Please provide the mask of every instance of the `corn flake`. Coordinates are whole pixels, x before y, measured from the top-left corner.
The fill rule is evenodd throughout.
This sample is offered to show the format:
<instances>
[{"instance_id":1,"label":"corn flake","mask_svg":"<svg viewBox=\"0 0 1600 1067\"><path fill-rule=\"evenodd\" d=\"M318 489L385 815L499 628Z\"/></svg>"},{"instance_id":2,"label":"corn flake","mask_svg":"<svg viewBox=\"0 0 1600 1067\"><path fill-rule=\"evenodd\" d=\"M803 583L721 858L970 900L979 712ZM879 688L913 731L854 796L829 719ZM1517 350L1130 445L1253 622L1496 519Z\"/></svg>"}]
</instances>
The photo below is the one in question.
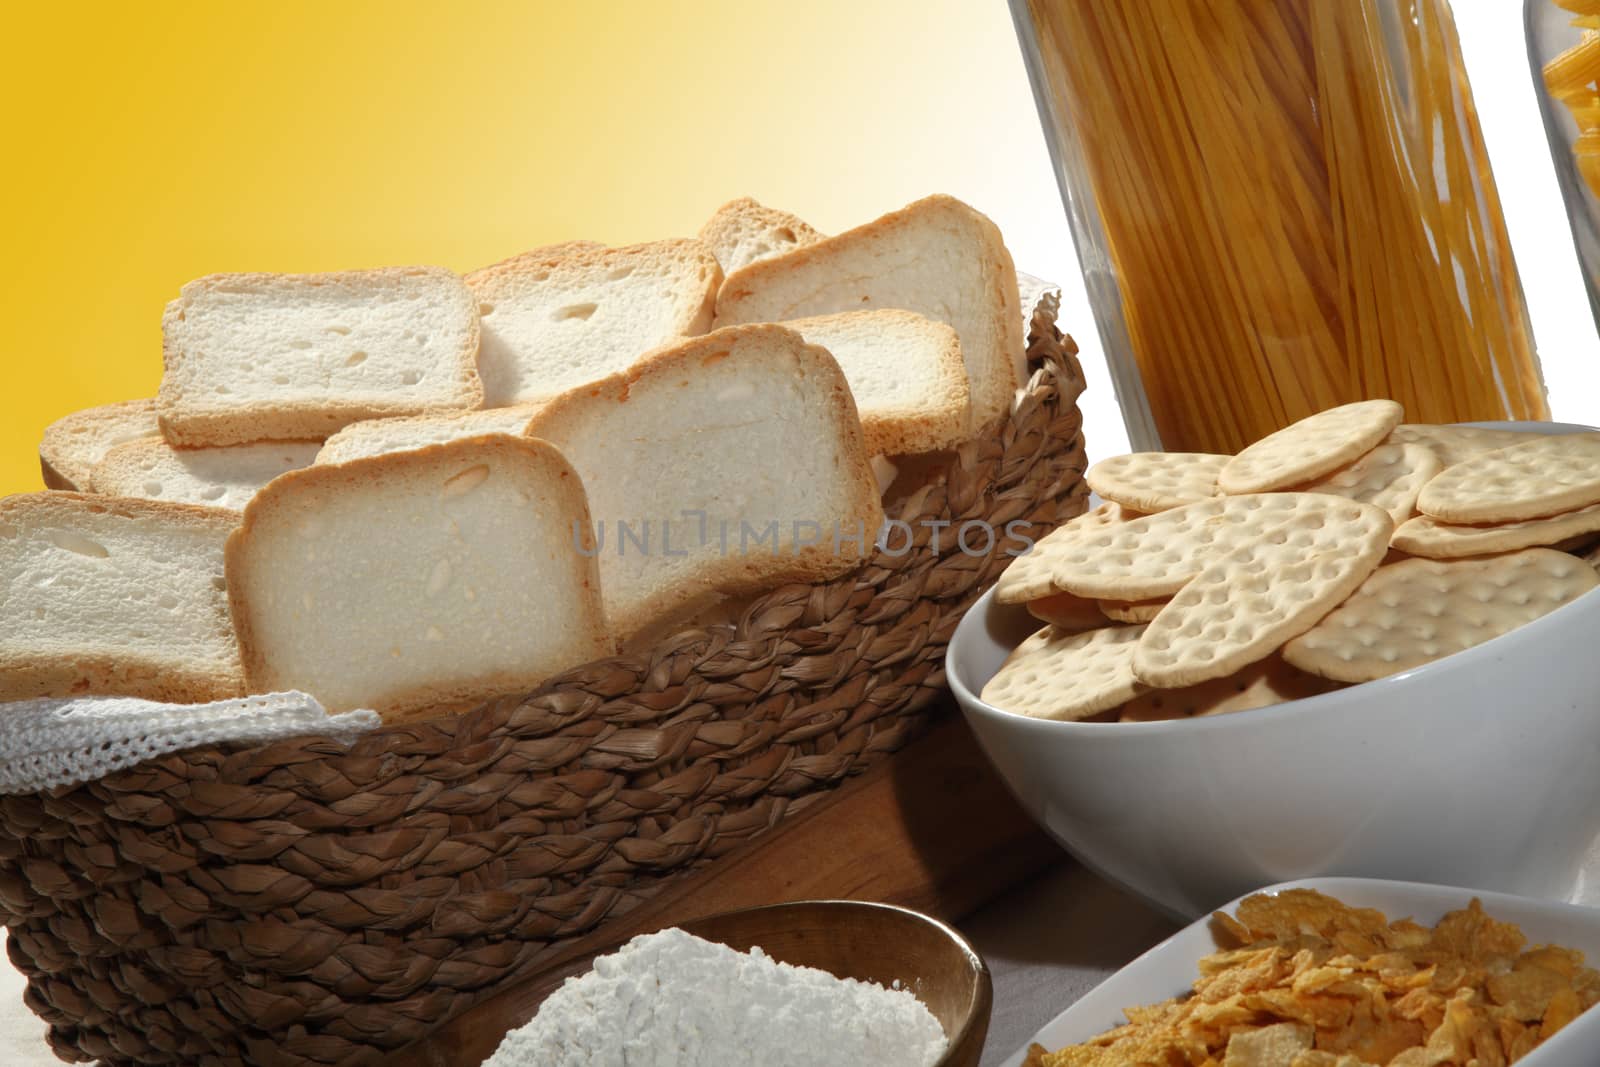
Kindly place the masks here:
<instances>
[{"instance_id":1,"label":"corn flake","mask_svg":"<svg viewBox=\"0 0 1600 1067\"><path fill-rule=\"evenodd\" d=\"M1294 1059L1298 1053L1312 1050L1313 1033L1308 1028L1291 1023L1282 1023L1246 1031L1236 1032L1229 1037L1221 1067L1283 1067Z\"/></svg>"},{"instance_id":2,"label":"corn flake","mask_svg":"<svg viewBox=\"0 0 1600 1067\"><path fill-rule=\"evenodd\" d=\"M1128 1023L1080 1045L1051 1052L1034 1045L1024 1067L1370 1067L1509 1067L1600 1000L1600 973L1586 966L1582 952L1545 944L1529 948L1521 929L1486 915L1478 901L1445 916L1431 929L1404 918L1391 922L1377 910L1354 908L1310 889L1247 897L1233 915L1214 915L1219 940L1233 945L1201 959L1191 995L1152 1006L1126 1009Z\"/></svg>"}]
</instances>

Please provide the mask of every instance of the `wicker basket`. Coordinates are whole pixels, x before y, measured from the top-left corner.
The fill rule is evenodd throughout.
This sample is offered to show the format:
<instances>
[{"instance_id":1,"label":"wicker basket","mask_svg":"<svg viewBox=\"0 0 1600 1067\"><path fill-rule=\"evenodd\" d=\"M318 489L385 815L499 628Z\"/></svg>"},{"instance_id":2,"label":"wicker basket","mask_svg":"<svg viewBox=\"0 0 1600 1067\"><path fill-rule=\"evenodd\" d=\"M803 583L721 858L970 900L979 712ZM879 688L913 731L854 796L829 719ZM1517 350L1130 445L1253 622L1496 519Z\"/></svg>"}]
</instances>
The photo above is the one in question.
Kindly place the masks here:
<instances>
[{"instance_id":1,"label":"wicker basket","mask_svg":"<svg viewBox=\"0 0 1600 1067\"><path fill-rule=\"evenodd\" d=\"M681 632L642 655L595 662L565 673L526 697L502 699L463 716L384 727L346 749L322 739L195 750L156 759L85 786L0 799L0 919L11 929L10 957L29 979L25 1002L50 1024L49 1040L63 1059L121 1064L370 1065L478 1001L539 969L572 940L774 826L913 738L943 682L942 654L959 617L1006 565L1003 540L986 556L928 551L929 520L946 520L945 547L965 520L1033 522L1033 537L1082 510L1086 499L1076 348L1055 330L1053 297L1036 308L1028 345L1034 371L1021 404L1004 425L961 447L942 475L906 505L919 550L892 544L855 572L829 584L784 587L753 602L737 624Z\"/></svg>"}]
</instances>

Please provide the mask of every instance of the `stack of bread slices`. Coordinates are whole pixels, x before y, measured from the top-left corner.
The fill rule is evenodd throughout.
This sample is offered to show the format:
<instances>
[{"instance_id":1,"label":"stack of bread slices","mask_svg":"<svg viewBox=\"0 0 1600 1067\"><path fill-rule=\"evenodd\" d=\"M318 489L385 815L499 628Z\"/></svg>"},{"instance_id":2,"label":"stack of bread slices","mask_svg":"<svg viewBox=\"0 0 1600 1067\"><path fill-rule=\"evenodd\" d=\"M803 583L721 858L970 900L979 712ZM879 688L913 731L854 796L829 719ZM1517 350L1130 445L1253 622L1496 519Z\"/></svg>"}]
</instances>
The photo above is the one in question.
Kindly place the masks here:
<instances>
[{"instance_id":1,"label":"stack of bread slices","mask_svg":"<svg viewBox=\"0 0 1600 1067\"><path fill-rule=\"evenodd\" d=\"M310 691L332 711L371 706L392 722L466 707L640 642L717 604L793 581L827 581L858 566L878 538L894 458L946 451L1003 417L1022 381L1024 336L1016 273L995 225L959 200L935 195L833 238L748 198L721 207L696 238L615 248L579 241L536 249L462 276L434 266L302 275L217 274L187 284L163 316L165 370L158 397L70 414L49 428L39 450L48 491L0 500L0 700L97 692L187 702L286 689Z\"/></svg>"}]
</instances>

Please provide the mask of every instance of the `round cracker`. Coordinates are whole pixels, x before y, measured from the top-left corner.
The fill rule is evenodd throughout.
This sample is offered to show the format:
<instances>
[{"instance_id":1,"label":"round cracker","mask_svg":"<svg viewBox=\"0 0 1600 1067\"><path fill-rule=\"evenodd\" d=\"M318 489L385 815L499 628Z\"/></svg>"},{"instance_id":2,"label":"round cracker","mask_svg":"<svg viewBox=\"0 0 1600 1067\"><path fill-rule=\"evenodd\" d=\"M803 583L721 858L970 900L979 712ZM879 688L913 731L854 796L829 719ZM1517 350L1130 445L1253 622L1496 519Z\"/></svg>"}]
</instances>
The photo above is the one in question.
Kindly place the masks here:
<instances>
[{"instance_id":1,"label":"round cracker","mask_svg":"<svg viewBox=\"0 0 1600 1067\"><path fill-rule=\"evenodd\" d=\"M1142 683L1164 688L1184 687L1230 674L1277 651L1286 641L1308 630L1358 588L1385 557L1394 525L1386 512L1372 505L1321 494L1282 494L1308 501L1293 519L1207 565L1148 626L1134 654L1133 672Z\"/></svg>"},{"instance_id":2,"label":"round cracker","mask_svg":"<svg viewBox=\"0 0 1600 1067\"><path fill-rule=\"evenodd\" d=\"M1258 493L1304 484L1348 465L1378 445L1399 424L1403 416L1402 406L1391 400L1368 400L1336 407L1302 419L1250 445L1224 465L1218 476L1219 489L1228 494Z\"/></svg>"},{"instance_id":3,"label":"round cracker","mask_svg":"<svg viewBox=\"0 0 1600 1067\"><path fill-rule=\"evenodd\" d=\"M1077 534L1119 524L1125 521L1125 511L1116 503L1105 503L1074 518L1035 543L1027 553L1014 559L996 582L996 601L1008 604L1035 601L1060 591L1053 583L1052 574L1055 559L1062 546L1071 543Z\"/></svg>"},{"instance_id":4,"label":"round cracker","mask_svg":"<svg viewBox=\"0 0 1600 1067\"><path fill-rule=\"evenodd\" d=\"M1460 560L1412 559L1379 569L1345 602L1315 626L1284 645L1284 658L1296 667L1337 681L1365 682L1408 670L1504 634L1567 603L1600 584L1600 573L1574 556L1542 547L1504 555Z\"/></svg>"},{"instance_id":5,"label":"round cracker","mask_svg":"<svg viewBox=\"0 0 1600 1067\"><path fill-rule=\"evenodd\" d=\"M1213 559L1310 522L1321 522L1355 502L1324 494L1302 493L1275 493L1213 498L1115 525L1072 532L1054 541L1051 547L1053 588L1101 600L1137 601L1170 597L1180 590ZM1393 523L1382 512L1388 531Z\"/></svg>"},{"instance_id":6,"label":"round cracker","mask_svg":"<svg viewBox=\"0 0 1600 1067\"><path fill-rule=\"evenodd\" d=\"M1026 603L1027 610L1035 618L1065 633L1074 633L1106 627L1111 621L1101 609L1098 601L1063 592L1054 594Z\"/></svg>"},{"instance_id":7,"label":"round cracker","mask_svg":"<svg viewBox=\"0 0 1600 1067\"><path fill-rule=\"evenodd\" d=\"M1424 487L1417 504L1419 511L1443 522L1463 524L1512 522L1548 516L1575 510L1600 501L1600 432L1541 436L1458 463L1445 469Z\"/></svg>"},{"instance_id":8,"label":"round cracker","mask_svg":"<svg viewBox=\"0 0 1600 1067\"><path fill-rule=\"evenodd\" d=\"M1305 672L1286 663L1281 656L1273 654L1230 675L1180 689L1151 689L1135 697L1122 707L1118 722L1142 722L1201 717L1276 705L1316 695L1339 688L1339 684Z\"/></svg>"},{"instance_id":9,"label":"round cracker","mask_svg":"<svg viewBox=\"0 0 1600 1067\"><path fill-rule=\"evenodd\" d=\"M1217 474L1231 457L1206 453L1140 452L1111 457L1093 464L1083 476L1089 487L1103 498L1145 513L1155 513L1220 495L1217 485Z\"/></svg>"},{"instance_id":10,"label":"round cracker","mask_svg":"<svg viewBox=\"0 0 1600 1067\"><path fill-rule=\"evenodd\" d=\"M1099 610L1107 618L1117 622L1128 624L1141 624L1151 622L1170 599L1163 597L1136 601L1123 601L1103 600L1095 601Z\"/></svg>"},{"instance_id":11,"label":"round cracker","mask_svg":"<svg viewBox=\"0 0 1600 1067\"><path fill-rule=\"evenodd\" d=\"M1425 515L1416 516L1397 527L1391 542L1393 547L1416 556L1444 559L1503 553L1531 547L1559 546L1564 542L1600 531L1600 502L1580 509L1542 518L1490 525L1465 525L1444 523Z\"/></svg>"},{"instance_id":12,"label":"round cracker","mask_svg":"<svg viewBox=\"0 0 1600 1067\"><path fill-rule=\"evenodd\" d=\"M980 699L998 709L1038 718L1074 721L1114 708L1135 696L1141 690L1130 669L1131 656L1145 627L1112 627L1069 635L1047 626L1022 642L983 689Z\"/></svg>"},{"instance_id":13,"label":"round cracker","mask_svg":"<svg viewBox=\"0 0 1600 1067\"><path fill-rule=\"evenodd\" d=\"M1495 428L1457 425L1401 424L1390 433L1387 443L1422 445L1434 453L1444 468L1482 454L1526 441L1529 433Z\"/></svg>"},{"instance_id":14,"label":"round cracker","mask_svg":"<svg viewBox=\"0 0 1600 1067\"><path fill-rule=\"evenodd\" d=\"M1420 444L1386 442L1377 446L1350 465L1300 487L1300 491L1326 493L1375 505L1388 512L1396 526L1407 521L1414 513L1416 501L1424 485L1442 470L1441 463L1433 451Z\"/></svg>"}]
</instances>

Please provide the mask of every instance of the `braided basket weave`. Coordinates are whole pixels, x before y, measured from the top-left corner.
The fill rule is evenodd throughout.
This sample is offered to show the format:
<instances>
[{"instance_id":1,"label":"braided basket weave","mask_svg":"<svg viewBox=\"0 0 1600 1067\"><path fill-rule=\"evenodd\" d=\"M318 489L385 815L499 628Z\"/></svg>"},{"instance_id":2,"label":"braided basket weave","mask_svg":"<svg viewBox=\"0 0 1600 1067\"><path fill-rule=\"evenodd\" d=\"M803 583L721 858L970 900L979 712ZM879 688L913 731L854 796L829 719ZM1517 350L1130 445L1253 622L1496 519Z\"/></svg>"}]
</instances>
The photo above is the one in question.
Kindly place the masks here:
<instances>
[{"instance_id":1,"label":"braided basket weave","mask_svg":"<svg viewBox=\"0 0 1600 1067\"><path fill-rule=\"evenodd\" d=\"M1034 372L1019 407L1003 424L960 448L945 470L898 515L916 529L916 551L879 552L857 571L827 584L782 587L752 603L737 624L681 632L641 654L591 663L555 677L530 696L501 699L464 716L382 727L347 749L323 739L197 749L152 760L84 786L0 799L0 919L10 928L10 959L28 977L26 1004L50 1024L49 1040L63 1059L119 1065L370 1065L552 959L569 942L769 829L905 744L919 731L943 682L942 654L960 616L1006 565L1004 537L986 557L950 549L962 522L1029 520L1035 538L1085 507L1077 349L1054 328L1055 299L1048 296L1034 312L1028 350ZM932 520L945 521L941 553L929 549Z\"/></svg>"}]
</instances>

